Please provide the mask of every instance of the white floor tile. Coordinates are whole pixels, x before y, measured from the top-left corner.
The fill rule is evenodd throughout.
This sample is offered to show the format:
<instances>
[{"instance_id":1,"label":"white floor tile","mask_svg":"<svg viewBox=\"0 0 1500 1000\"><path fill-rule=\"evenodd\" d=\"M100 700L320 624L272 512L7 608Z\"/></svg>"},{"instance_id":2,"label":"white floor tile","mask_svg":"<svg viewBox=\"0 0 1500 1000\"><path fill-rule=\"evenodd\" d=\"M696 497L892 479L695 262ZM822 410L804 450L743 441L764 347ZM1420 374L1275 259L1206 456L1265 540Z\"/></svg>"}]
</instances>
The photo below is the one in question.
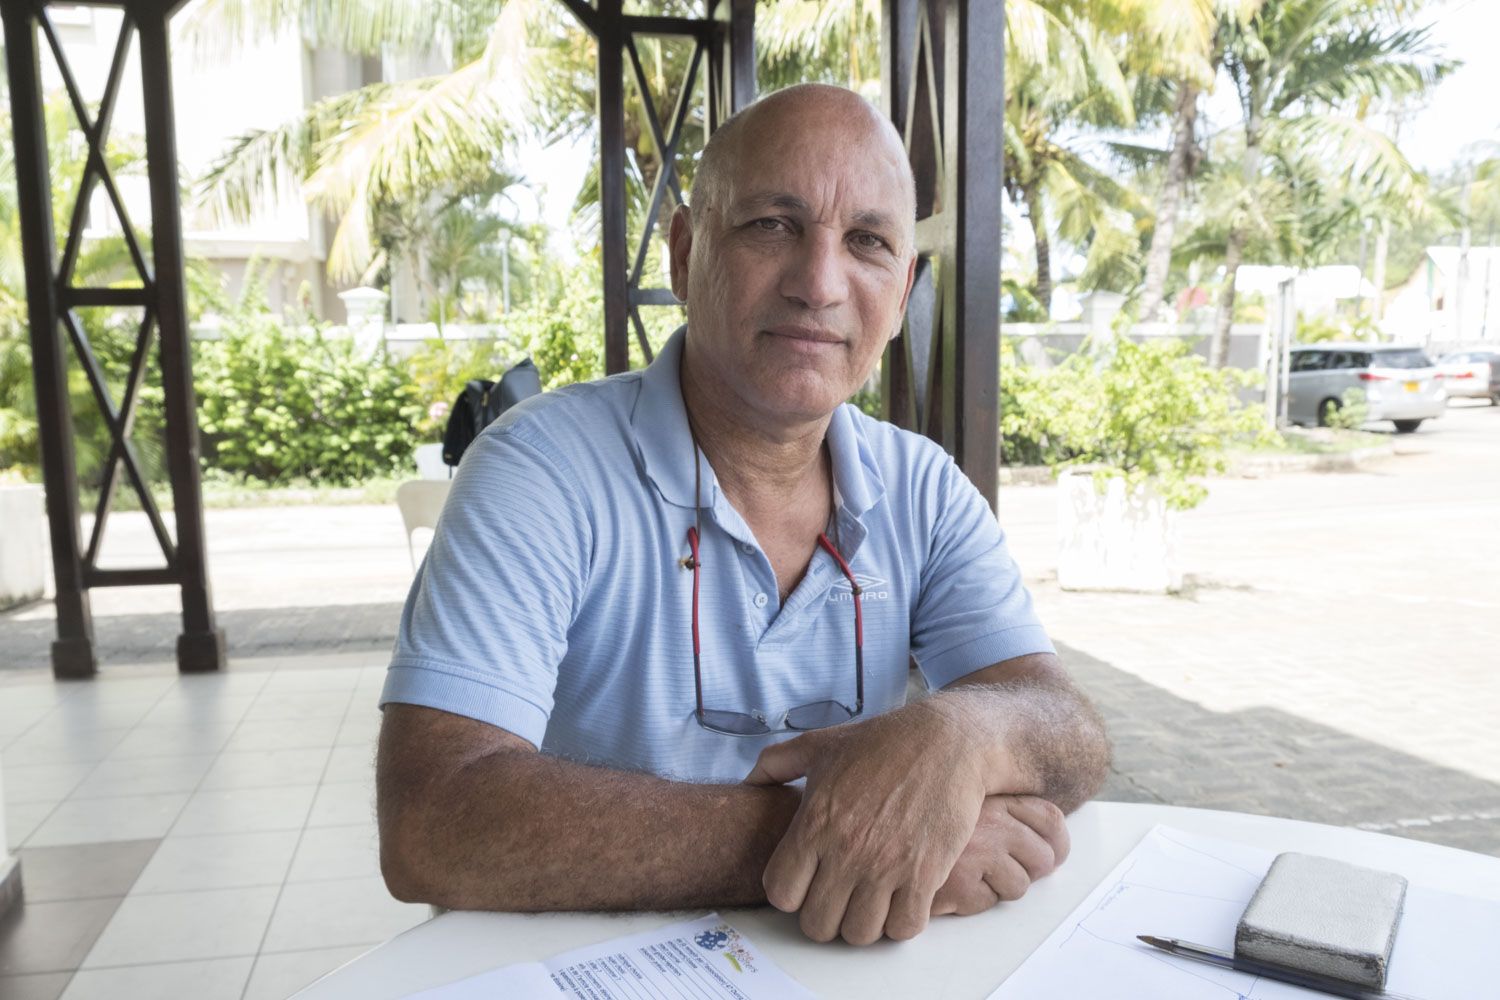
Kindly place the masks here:
<instances>
[{"instance_id":1,"label":"white floor tile","mask_svg":"<svg viewBox=\"0 0 1500 1000\"><path fill-rule=\"evenodd\" d=\"M119 674L101 673L90 681L87 686L78 687L67 701L74 702L91 700L108 701L154 700L178 684L179 676L174 671L150 676L128 676Z\"/></svg>"},{"instance_id":2,"label":"white floor tile","mask_svg":"<svg viewBox=\"0 0 1500 1000\"><path fill-rule=\"evenodd\" d=\"M373 746L335 746L329 759L323 781L330 782L362 781L369 782L373 781L375 772L375 755Z\"/></svg>"},{"instance_id":3,"label":"white floor tile","mask_svg":"<svg viewBox=\"0 0 1500 1000\"><path fill-rule=\"evenodd\" d=\"M154 893L273 885L279 885L287 873L299 835L296 830L197 836L170 835L161 842L152 858L131 889L132 894Z\"/></svg>"},{"instance_id":4,"label":"white floor tile","mask_svg":"<svg viewBox=\"0 0 1500 1000\"><path fill-rule=\"evenodd\" d=\"M44 820L56 807L55 803L42 802L7 805L5 809L5 823L7 844L13 849L29 845L27 841Z\"/></svg>"},{"instance_id":5,"label":"white floor tile","mask_svg":"<svg viewBox=\"0 0 1500 1000\"><path fill-rule=\"evenodd\" d=\"M426 920L431 912L426 905L401 903L389 895L382 880L377 877L289 884L284 886L262 948L263 952L287 951L305 948L376 944Z\"/></svg>"},{"instance_id":6,"label":"white floor tile","mask_svg":"<svg viewBox=\"0 0 1500 1000\"><path fill-rule=\"evenodd\" d=\"M298 830L305 824L316 790L316 786L305 786L199 791L191 796L171 832L176 835L196 835L279 830Z\"/></svg>"},{"instance_id":7,"label":"white floor tile","mask_svg":"<svg viewBox=\"0 0 1500 1000\"><path fill-rule=\"evenodd\" d=\"M214 755L225 747L235 728L233 724L206 727L148 726L142 724L129 733L108 754L108 759L119 759L185 755Z\"/></svg>"},{"instance_id":8,"label":"white floor tile","mask_svg":"<svg viewBox=\"0 0 1500 1000\"><path fill-rule=\"evenodd\" d=\"M377 830L372 822L354 825L310 828L303 831L286 881L312 881L364 877L378 877L380 873Z\"/></svg>"},{"instance_id":9,"label":"white floor tile","mask_svg":"<svg viewBox=\"0 0 1500 1000\"><path fill-rule=\"evenodd\" d=\"M66 797L97 766L91 763L66 763L7 766L3 772L4 798L7 808L22 803L45 802L56 803Z\"/></svg>"},{"instance_id":10,"label":"white floor tile","mask_svg":"<svg viewBox=\"0 0 1500 1000\"><path fill-rule=\"evenodd\" d=\"M262 954L257 958L242 1000L284 1000L328 973L357 958L369 950L365 945L273 954Z\"/></svg>"},{"instance_id":11,"label":"white floor tile","mask_svg":"<svg viewBox=\"0 0 1500 1000\"><path fill-rule=\"evenodd\" d=\"M105 758L128 734L128 728L71 732L39 725L5 747L2 764L6 767L81 762L96 762Z\"/></svg>"},{"instance_id":12,"label":"white floor tile","mask_svg":"<svg viewBox=\"0 0 1500 1000\"><path fill-rule=\"evenodd\" d=\"M259 750L298 748L332 747L339 731L340 721L336 716L323 718L243 722L223 749L229 752L241 752Z\"/></svg>"},{"instance_id":13,"label":"white floor tile","mask_svg":"<svg viewBox=\"0 0 1500 1000\"><path fill-rule=\"evenodd\" d=\"M178 727L231 728L241 720L254 702L256 695L228 696L216 698L207 698L192 696L175 696L170 694L152 708L139 722L138 726L173 726Z\"/></svg>"},{"instance_id":14,"label":"white floor tile","mask_svg":"<svg viewBox=\"0 0 1500 1000\"><path fill-rule=\"evenodd\" d=\"M375 798L374 785L372 781L325 783L319 787L307 824L309 828L373 823L375 815Z\"/></svg>"},{"instance_id":15,"label":"white floor tile","mask_svg":"<svg viewBox=\"0 0 1500 1000\"><path fill-rule=\"evenodd\" d=\"M267 682L263 690L265 695L313 692L341 692L347 695L357 685L360 675L360 669L343 668L315 669L289 669L276 671Z\"/></svg>"},{"instance_id":16,"label":"white floor tile","mask_svg":"<svg viewBox=\"0 0 1500 1000\"><path fill-rule=\"evenodd\" d=\"M168 998L192 998L196 1000L240 1000L250 974L253 957L232 958L81 971L75 974L62 995L61 1000L164 1000Z\"/></svg>"},{"instance_id":17,"label":"white floor tile","mask_svg":"<svg viewBox=\"0 0 1500 1000\"><path fill-rule=\"evenodd\" d=\"M57 805L31 836L26 845L32 847L155 838L164 836L189 799L186 793L172 793L93 799L71 799Z\"/></svg>"},{"instance_id":18,"label":"white floor tile","mask_svg":"<svg viewBox=\"0 0 1500 1000\"><path fill-rule=\"evenodd\" d=\"M348 708L349 696L344 691L331 694L319 692L309 692L298 695L294 694L270 696L264 693L247 711L243 719L246 724L281 720L322 719L330 718L342 721Z\"/></svg>"},{"instance_id":19,"label":"white floor tile","mask_svg":"<svg viewBox=\"0 0 1500 1000\"><path fill-rule=\"evenodd\" d=\"M83 969L114 966L255 955L280 892L277 886L159 894L127 895L84 961Z\"/></svg>"},{"instance_id":20,"label":"white floor tile","mask_svg":"<svg viewBox=\"0 0 1500 1000\"><path fill-rule=\"evenodd\" d=\"M373 706L367 711L357 705L351 706L348 716L337 732L336 743L341 746L357 745L373 747L378 736L382 717L381 712Z\"/></svg>"},{"instance_id":21,"label":"white floor tile","mask_svg":"<svg viewBox=\"0 0 1500 1000\"><path fill-rule=\"evenodd\" d=\"M72 792L70 799L89 799L193 791L214 761L212 755L160 756L116 759L113 755L104 761Z\"/></svg>"},{"instance_id":22,"label":"white floor tile","mask_svg":"<svg viewBox=\"0 0 1500 1000\"><path fill-rule=\"evenodd\" d=\"M221 753L204 778L199 790L209 790L297 785L315 785L323 778L330 751L324 748L300 748L292 749Z\"/></svg>"},{"instance_id":23,"label":"white floor tile","mask_svg":"<svg viewBox=\"0 0 1500 1000\"><path fill-rule=\"evenodd\" d=\"M75 730L96 729L110 729L134 726L149 712L155 703L155 699L113 701L105 699L70 699L59 704L41 721L41 725L54 728L64 726Z\"/></svg>"}]
</instances>

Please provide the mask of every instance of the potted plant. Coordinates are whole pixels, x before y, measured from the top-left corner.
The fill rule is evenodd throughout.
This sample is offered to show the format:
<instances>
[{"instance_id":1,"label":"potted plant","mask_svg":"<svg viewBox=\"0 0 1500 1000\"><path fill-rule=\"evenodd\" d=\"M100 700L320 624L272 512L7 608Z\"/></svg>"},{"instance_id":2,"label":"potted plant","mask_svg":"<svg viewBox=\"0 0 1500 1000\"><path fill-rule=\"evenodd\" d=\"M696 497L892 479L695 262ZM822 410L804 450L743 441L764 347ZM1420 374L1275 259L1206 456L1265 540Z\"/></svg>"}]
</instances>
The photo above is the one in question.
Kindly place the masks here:
<instances>
[{"instance_id":1,"label":"potted plant","mask_svg":"<svg viewBox=\"0 0 1500 1000\"><path fill-rule=\"evenodd\" d=\"M13 471L0 469L0 523L5 526L0 536L0 610L41 598L45 583L45 544L46 531L43 487L30 483Z\"/></svg>"},{"instance_id":2,"label":"potted plant","mask_svg":"<svg viewBox=\"0 0 1500 1000\"><path fill-rule=\"evenodd\" d=\"M1197 479L1224 469L1226 445L1235 440L1270 435L1257 408L1240 402L1237 391L1256 383L1259 373L1211 368L1180 339L1153 339L1140 344L1124 336L1071 356L1043 376L1034 394L1043 405L1047 460L1059 474L1059 581L1063 589L1168 592L1182 588L1177 516L1201 503L1208 491Z\"/></svg>"}]
</instances>

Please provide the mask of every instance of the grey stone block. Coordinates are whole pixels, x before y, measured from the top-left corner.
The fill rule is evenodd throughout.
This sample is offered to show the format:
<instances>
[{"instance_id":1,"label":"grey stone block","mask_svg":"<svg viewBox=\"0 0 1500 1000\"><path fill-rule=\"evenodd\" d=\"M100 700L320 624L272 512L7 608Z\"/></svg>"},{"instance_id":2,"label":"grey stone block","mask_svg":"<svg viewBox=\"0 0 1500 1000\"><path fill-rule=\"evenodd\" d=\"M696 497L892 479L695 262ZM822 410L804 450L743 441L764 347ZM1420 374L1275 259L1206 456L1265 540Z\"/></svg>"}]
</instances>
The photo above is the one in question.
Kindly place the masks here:
<instances>
[{"instance_id":1,"label":"grey stone block","mask_svg":"<svg viewBox=\"0 0 1500 1000\"><path fill-rule=\"evenodd\" d=\"M1390 955L1402 911L1408 881L1401 876L1312 855L1285 852L1277 857L1251 900L1236 930L1235 953L1240 957L1325 976L1376 989L1384 988Z\"/></svg>"}]
</instances>

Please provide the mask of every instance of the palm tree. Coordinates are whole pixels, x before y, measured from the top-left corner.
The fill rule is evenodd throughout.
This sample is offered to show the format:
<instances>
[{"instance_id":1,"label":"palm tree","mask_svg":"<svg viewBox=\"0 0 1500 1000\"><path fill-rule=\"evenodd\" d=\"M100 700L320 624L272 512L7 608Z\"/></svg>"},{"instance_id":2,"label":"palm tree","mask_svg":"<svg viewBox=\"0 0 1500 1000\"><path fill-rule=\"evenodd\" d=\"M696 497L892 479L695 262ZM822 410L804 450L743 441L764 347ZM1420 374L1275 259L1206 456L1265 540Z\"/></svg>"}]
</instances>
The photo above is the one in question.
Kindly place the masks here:
<instances>
[{"instance_id":1,"label":"palm tree","mask_svg":"<svg viewBox=\"0 0 1500 1000\"><path fill-rule=\"evenodd\" d=\"M1231 200L1223 250L1224 276L1210 352L1212 364L1225 364L1234 309L1236 277L1263 206L1268 173L1287 163L1337 164L1334 177L1364 190L1397 195L1414 189L1418 176L1391 140L1351 112L1352 106L1419 93L1438 79L1448 68L1429 41L1427 30L1402 26L1382 0L1266 0L1249 20L1223 19L1224 65L1239 98L1243 116L1238 188Z\"/></svg>"},{"instance_id":2,"label":"palm tree","mask_svg":"<svg viewBox=\"0 0 1500 1000\"><path fill-rule=\"evenodd\" d=\"M1143 117L1166 118L1171 122L1171 141L1159 193L1137 313L1145 322L1159 320L1183 197L1204 156L1196 137L1200 98L1212 88L1223 58L1221 25L1229 21L1241 22L1252 15L1263 0L1182 0L1177 4L1147 4L1141 11L1144 30L1133 32L1125 61L1142 79L1143 100L1139 101Z\"/></svg>"}]
</instances>

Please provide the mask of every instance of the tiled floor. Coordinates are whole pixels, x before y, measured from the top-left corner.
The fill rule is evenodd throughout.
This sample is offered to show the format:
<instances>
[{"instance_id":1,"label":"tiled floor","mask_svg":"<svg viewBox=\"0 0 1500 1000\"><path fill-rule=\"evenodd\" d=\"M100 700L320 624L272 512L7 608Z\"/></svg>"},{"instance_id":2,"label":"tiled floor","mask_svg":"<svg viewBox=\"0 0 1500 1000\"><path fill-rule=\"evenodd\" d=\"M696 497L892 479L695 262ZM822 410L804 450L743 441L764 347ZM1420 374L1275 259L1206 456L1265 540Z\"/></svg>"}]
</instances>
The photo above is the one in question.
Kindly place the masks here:
<instances>
[{"instance_id":1,"label":"tiled floor","mask_svg":"<svg viewBox=\"0 0 1500 1000\"><path fill-rule=\"evenodd\" d=\"M39 670L0 675L0 748L8 838L22 862L25 903L0 924L0 996L7 1000L190 998L197 1000L279 1000L385 939L427 918L426 908L392 900L379 877L373 809L373 752L385 658L377 652L234 662L222 675L179 676L170 665L104 671L89 683L58 683Z\"/></svg>"}]
</instances>

